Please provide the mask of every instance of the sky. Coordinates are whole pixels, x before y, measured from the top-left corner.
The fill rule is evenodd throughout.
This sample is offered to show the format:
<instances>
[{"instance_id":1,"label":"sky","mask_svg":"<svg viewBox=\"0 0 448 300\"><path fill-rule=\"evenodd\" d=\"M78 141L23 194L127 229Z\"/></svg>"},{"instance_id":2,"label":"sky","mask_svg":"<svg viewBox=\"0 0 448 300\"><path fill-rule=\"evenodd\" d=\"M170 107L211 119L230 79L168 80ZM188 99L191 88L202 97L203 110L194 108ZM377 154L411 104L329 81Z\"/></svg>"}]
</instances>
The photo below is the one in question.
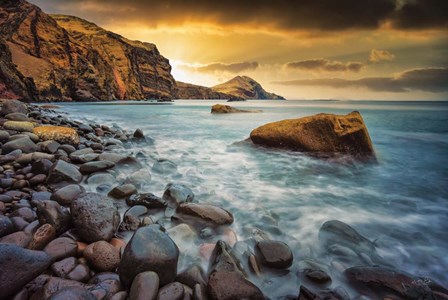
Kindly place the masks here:
<instances>
[{"instance_id":1,"label":"sky","mask_svg":"<svg viewBox=\"0 0 448 300\"><path fill-rule=\"evenodd\" d=\"M265 89L291 99L448 100L448 0L231 0L223 1L201 0L63 0L30 0L46 12L73 15L89 20L106 29L132 39L154 43L162 54L170 60L176 80L207 86L212 86L230 79L237 75L247 75L260 82Z\"/></svg>"}]
</instances>

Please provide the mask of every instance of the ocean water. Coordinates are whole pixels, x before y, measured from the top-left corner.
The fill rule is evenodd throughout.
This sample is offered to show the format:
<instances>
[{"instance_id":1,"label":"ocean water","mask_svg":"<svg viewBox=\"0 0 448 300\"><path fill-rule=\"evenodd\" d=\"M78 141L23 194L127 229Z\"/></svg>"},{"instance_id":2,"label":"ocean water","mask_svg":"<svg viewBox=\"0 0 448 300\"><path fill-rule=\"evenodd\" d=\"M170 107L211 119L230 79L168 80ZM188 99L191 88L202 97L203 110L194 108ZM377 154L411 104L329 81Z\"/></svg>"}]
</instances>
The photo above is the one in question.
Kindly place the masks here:
<instances>
[{"instance_id":1,"label":"ocean water","mask_svg":"<svg viewBox=\"0 0 448 300\"><path fill-rule=\"evenodd\" d=\"M76 119L108 124L115 123L126 129L133 130L140 128L155 140L154 146L140 146L126 151L143 154L151 179L140 191L161 195L168 182L184 183L193 190L197 201L218 204L233 213L236 222L231 226L240 240L248 239L257 227L277 239L286 242L293 249L295 261L310 257L329 265L325 257L320 257L318 234L320 226L327 220L339 220L348 224L375 244L380 255L394 266L415 275L430 278L446 286L448 282L448 102L317 101L253 101L230 103L237 108L261 109L264 113L215 115L210 114L210 107L220 101L177 101L171 105L145 105L141 102L87 103L62 104L62 111L68 112ZM355 110L360 111L368 128L378 156L378 165L316 159L303 154L234 145L248 137L252 129L269 122L321 113L345 114ZM298 282L294 276L287 285L273 279L257 282L267 294L274 297L297 292ZM150 170L152 165L158 158L166 158L178 165L176 174L156 174Z\"/></svg>"}]
</instances>

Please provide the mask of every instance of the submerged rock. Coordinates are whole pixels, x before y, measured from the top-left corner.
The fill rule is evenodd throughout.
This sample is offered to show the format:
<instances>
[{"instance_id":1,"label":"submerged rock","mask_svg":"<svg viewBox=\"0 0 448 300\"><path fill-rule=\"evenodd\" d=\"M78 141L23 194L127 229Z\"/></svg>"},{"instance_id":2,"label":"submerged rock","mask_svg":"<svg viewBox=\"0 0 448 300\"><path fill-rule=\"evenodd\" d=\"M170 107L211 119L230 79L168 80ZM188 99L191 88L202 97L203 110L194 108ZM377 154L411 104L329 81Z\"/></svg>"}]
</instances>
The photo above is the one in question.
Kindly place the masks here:
<instances>
[{"instance_id":1,"label":"submerged rock","mask_svg":"<svg viewBox=\"0 0 448 300\"><path fill-rule=\"evenodd\" d=\"M153 209L164 208L167 206L166 202L161 198L151 193L144 193L142 194L134 194L128 197L126 200L127 205L131 206L140 205L144 206L149 209Z\"/></svg>"},{"instance_id":2,"label":"submerged rock","mask_svg":"<svg viewBox=\"0 0 448 300\"><path fill-rule=\"evenodd\" d=\"M160 285L163 286L171 282L175 279L177 272L177 266L179 254L178 248L173 241L160 225L150 225L138 229L133 236L127 245L122 256L119 268L120 279L124 285L129 287L137 274L147 271L152 271L158 274L160 281Z\"/></svg>"},{"instance_id":3,"label":"submerged rock","mask_svg":"<svg viewBox=\"0 0 448 300\"><path fill-rule=\"evenodd\" d=\"M347 154L362 158L375 157L374 148L365 124L360 113L355 111L346 115L320 114L296 119L284 120L267 124L257 128L251 132L250 138L254 144L270 147L279 148L285 148L290 150L330 155L339 154Z\"/></svg>"},{"instance_id":4,"label":"submerged rock","mask_svg":"<svg viewBox=\"0 0 448 300\"><path fill-rule=\"evenodd\" d=\"M95 193L86 193L83 194L71 203L71 211L73 222L83 240L89 243L95 242L101 240L109 241L112 238L118 227L120 222L120 216L117 209L109 198L107 198Z\"/></svg>"},{"instance_id":5,"label":"submerged rock","mask_svg":"<svg viewBox=\"0 0 448 300\"><path fill-rule=\"evenodd\" d=\"M179 205L173 218L180 221L190 223L204 227L208 226L213 227L218 227L224 225L229 225L233 223L233 217L231 213L217 206L207 204L187 203L183 203Z\"/></svg>"},{"instance_id":6,"label":"submerged rock","mask_svg":"<svg viewBox=\"0 0 448 300\"><path fill-rule=\"evenodd\" d=\"M282 242L269 240L265 240L263 241L259 241L256 245L257 250L259 251L259 255L258 255L261 260L262 264L268 267L275 268L279 269L288 268L292 265L293 259L293 255L291 250L288 245Z\"/></svg>"},{"instance_id":7,"label":"submerged rock","mask_svg":"<svg viewBox=\"0 0 448 300\"><path fill-rule=\"evenodd\" d=\"M192 202L194 198L194 194L191 190L191 189L186 186L182 184L177 184L169 183L165 188L164 194L163 195L163 199L167 202L170 207L176 207L181 203L188 202Z\"/></svg>"},{"instance_id":8,"label":"submerged rock","mask_svg":"<svg viewBox=\"0 0 448 300\"><path fill-rule=\"evenodd\" d=\"M424 280L420 280L412 275L393 269L376 266L361 266L347 269L344 273L351 285L362 292L375 297L383 297L392 293L396 296L404 297L406 299L436 299L436 298L431 289Z\"/></svg>"},{"instance_id":9,"label":"submerged rock","mask_svg":"<svg viewBox=\"0 0 448 300\"><path fill-rule=\"evenodd\" d=\"M212 106L211 111L212 114L217 114L236 113L259 113L263 111L259 110L245 110L237 109L233 107L226 105L218 104L216 104Z\"/></svg>"}]
</instances>

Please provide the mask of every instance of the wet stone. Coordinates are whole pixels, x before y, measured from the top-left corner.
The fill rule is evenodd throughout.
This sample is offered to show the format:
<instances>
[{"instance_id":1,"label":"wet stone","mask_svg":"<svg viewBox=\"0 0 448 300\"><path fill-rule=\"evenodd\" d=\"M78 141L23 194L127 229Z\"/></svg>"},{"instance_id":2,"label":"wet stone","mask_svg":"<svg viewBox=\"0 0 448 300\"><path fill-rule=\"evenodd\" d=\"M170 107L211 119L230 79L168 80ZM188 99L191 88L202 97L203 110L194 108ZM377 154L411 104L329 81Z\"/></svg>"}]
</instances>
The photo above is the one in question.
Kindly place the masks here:
<instances>
[{"instance_id":1,"label":"wet stone","mask_svg":"<svg viewBox=\"0 0 448 300\"><path fill-rule=\"evenodd\" d=\"M120 262L120 256L119 252L115 247L108 243L104 241L98 241L87 246L84 251L84 256L93 267L97 270L101 272L106 271L111 271L115 270L118 266Z\"/></svg>"},{"instance_id":2,"label":"wet stone","mask_svg":"<svg viewBox=\"0 0 448 300\"><path fill-rule=\"evenodd\" d=\"M159 277L161 286L173 281L177 273L177 266L179 251L176 245L167 234L163 231L161 226L157 225L151 225L137 229L125 249L120 263L119 270L120 278L125 286L130 286L133 280L137 274L146 271L153 271L157 273Z\"/></svg>"},{"instance_id":3,"label":"wet stone","mask_svg":"<svg viewBox=\"0 0 448 300\"><path fill-rule=\"evenodd\" d=\"M268 267L281 269L285 268L289 268L292 264L293 260L293 256L289 246L282 242L269 240L264 240L266 241L261 241L257 243L256 247L259 253L259 257L262 264Z\"/></svg>"},{"instance_id":4,"label":"wet stone","mask_svg":"<svg viewBox=\"0 0 448 300\"><path fill-rule=\"evenodd\" d=\"M159 300L180 300L184 298L184 295L185 291L184 287L181 283L177 282L173 282L165 286L160 289L157 298Z\"/></svg>"},{"instance_id":5,"label":"wet stone","mask_svg":"<svg viewBox=\"0 0 448 300\"><path fill-rule=\"evenodd\" d=\"M52 166L49 172L49 175L47 181L48 184L55 184L63 182L74 183L79 183L82 179L82 175L75 166L62 160L57 160Z\"/></svg>"},{"instance_id":6,"label":"wet stone","mask_svg":"<svg viewBox=\"0 0 448 300\"><path fill-rule=\"evenodd\" d=\"M78 264L78 260L74 257L69 257L52 264L51 267L52 272L58 277L65 278Z\"/></svg>"},{"instance_id":7,"label":"wet stone","mask_svg":"<svg viewBox=\"0 0 448 300\"><path fill-rule=\"evenodd\" d=\"M108 195L109 196L117 199L126 198L136 193L137 193L137 188L132 184L126 184L115 187L111 190Z\"/></svg>"},{"instance_id":8,"label":"wet stone","mask_svg":"<svg viewBox=\"0 0 448 300\"><path fill-rule=\"evenodd\" d=\"M159 278L157 273L151 271L147 271L138 274L134 279L132 283L129 295L130 299L139 300L153 300L157 299L158 292L159 288Z\"/></svg>"},{"instance_id":9,"label":"wet stone","mask_svg":"<svg viewBox=\"0 0 448 300\"><path fill-rule=\"evenodd\" d=\"M76 242L72 239L65 237L59 237L61 238L57 238L52 241L44 248L44 252L45 252L51 256L53 261L57 261L63 259L67 257L74 256L77 254L77 250L78 246Z\"/></svg>"},{"instance_id":10,"label":"wet stone","mask_svg":"<svg viewBox=\"0 0 448 300\"><path fill-rule=\"evenodd\" d=\"M145 193L143 194L136 194L132 195L126 199L126 203L130 206L140 205L144 206L149 209L165 208L166 207L166 203L162 198L158 197L151 193Z\"/></svg>"},{"instance_id":11,"label":"wet stone","mask_svg":"<svg viewBox=\"0 0 448 300\"><path fill-rule=\"evenodd\" d=\"M80 172L84 174L90 174L96 172L104 171L108 169L115 167L115 163L108 161L94 161L92 162L87 162L80 166Z\"/></svg>"},{"instance_id":12,"label":"wet stone","mask_svg":"<svg viewBox=\"0 0 448 300\"><path fill-rule=\"evenodd\" d=\"M56 231L54 227L50 224L43 224L42 226L38 228L36 232L34 234L30 244L28 248L32 250L41 250L51 241L56 237Z\"/></svg>"},{"instance_id":13,"label":"wet stone","mask_svg":"<svg viewBox=\"0 0 448 300\"><path fill-rule=\"evenodd\" d=\"M170 207L176 207L181 203L188 202L192 202L194 198L194 195L192 191L186 186L182 184L177 184L169 183L165 188L164 194L163 195L163 199L167 202Z\"/></svg>"},{"instance_id":14,"label":"wet stone","mask_svg":"<svg viewBox=\"0 0 448 300\"><path fill-rule=\"evenodd\" d=\"M0 277L0 292L2 297L7 298L18 292L29 282L45 271L50 264L50 257L45 253L41 251L35 251L24 249L14 245L0 244L0 264L1 268Z\"/></svg>"},{"instance_id":15,"label":"wet stone","mask_svg":"<svg viewBox=\"0 0 448 300\"><path fill-rule=\"evenodd\" d=\"M51 200L57 201L60 204L66 206L70 205L72 201L78 197L80 195L85 192L84 188L76 184L71 184L57 190L51 196Z\"/></svg>"},{"instance_id":16,"label":"wet stone","mask_svg":"<svg viewBox=\"0 0 448 300\"><path fill-rule=\"evenodd\" d=\"M115 207L110 199L94 193L86 193L83 194L71 203L71 212L74 224L83 240L90 243L101 240L109 241L113 236L119 226L120 216L116 207Z\"/></svg>"}]
</instances>

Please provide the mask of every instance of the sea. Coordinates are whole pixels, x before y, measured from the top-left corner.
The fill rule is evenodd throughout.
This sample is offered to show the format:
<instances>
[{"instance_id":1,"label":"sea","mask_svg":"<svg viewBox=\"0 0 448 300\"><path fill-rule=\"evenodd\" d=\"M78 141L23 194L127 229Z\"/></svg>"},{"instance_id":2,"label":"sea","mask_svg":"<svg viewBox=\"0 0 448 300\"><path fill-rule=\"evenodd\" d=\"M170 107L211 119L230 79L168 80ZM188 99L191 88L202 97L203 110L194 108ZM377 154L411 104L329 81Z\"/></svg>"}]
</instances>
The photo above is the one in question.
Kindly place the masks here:
<instances>
[{"instance_id":1,"label":"sea","mask_svg":"<svg viewBox=\"0 0 448 300\"><path fill-rule=\"evenodd\" d=\"M101 124L115 124L129 131L139 128L154 140L154 145L139 145L126 151L145 158L145 166L151 178L140 190L161 196L167 183L173 182L185 184L193 191L197 202L219 205L234 214L234 222L231 226L239 241L249 239L257 232L265 232L270 238L287 243L292 249L295 262L310 258L328 265L332 264L328 257L322 255L318 234L323 223L330 220L339 220L349 225L375 244L378 253L396 269L448 286L448 102L411 101L271 101L264 100L227 103L223 101L199 100L177 100L173 103L161 105L145 102L57 103L63 107L58 111L69 113L76 120ZM319 113L346 114L355 110L361 113L370 134L378 159L378 163L366 163L349 160L320 159L302 153L252 147L240 142L248 138L252 130L266 123L286 119L298 118ZM277 280L275 275L256 282L267 295L274 298L297 293L300 281L291 269L291 274L284 274ZM243 113L216 115L210 113L211 106L216 103L229 104L237 108L262 110L262 113ZM158 159L167 159L177 164L177 171L171 174L157 174L150 169ZM335 280L332 287L345 283Z\"/></svg>"}]
</instances>

